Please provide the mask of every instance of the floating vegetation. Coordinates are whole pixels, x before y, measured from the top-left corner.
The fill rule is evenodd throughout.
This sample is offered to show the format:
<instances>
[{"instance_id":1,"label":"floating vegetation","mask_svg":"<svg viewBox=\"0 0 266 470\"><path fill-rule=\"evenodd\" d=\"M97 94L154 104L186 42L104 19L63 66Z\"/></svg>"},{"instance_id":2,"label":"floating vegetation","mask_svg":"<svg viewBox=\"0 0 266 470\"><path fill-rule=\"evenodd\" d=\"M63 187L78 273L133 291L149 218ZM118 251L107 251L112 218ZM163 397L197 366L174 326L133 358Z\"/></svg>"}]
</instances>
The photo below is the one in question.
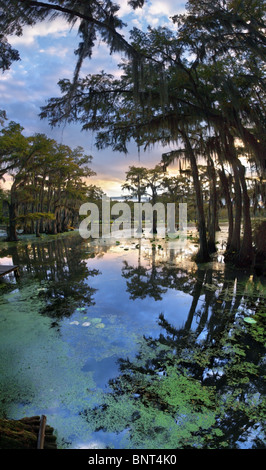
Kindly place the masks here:
<instances>
[{"instance_id":1,"label":"floating vegetation","mask_svg":"<svg viewBox=\"0 0 266 470\"><path fill-rule=\"evenodd\" d=\"M104 328L105 326L105 324L103 323L98 323L94 326L97 328Z\"/></svg>"},{"instance_id":2,"label":"floating vegetation","mask_svg":"<svg viewBox=\"0 0 266 470\"><path fill-rule=\"evenodd\" d=\"M245 317L244 320L246 323L252 324L256 324L257 322L256 320L250 317Z\"/></svg>"},{"instance_id":3,"label":"floating vegetation","mask_svg":"<svg viewBox=\"0 0 266 470\"><path fill-rule=\"evenodd\" d=\"M84 247L73 238L38 245L38 250L30 245L16 248L20 260L22 275L19 283L4 282L8 289L1 289L0 302L1 403L0 413L18 420L21 416L46 414L49 422L56 430L59 446L77 448L81 442L101 442L102 447L111 446L115 448L197 448L260 447L265 438L262 425L265 414L262 380L265 351L265 286L263 281L214 263L197 266L194 262L187 263L166 248L163 253L158 250L151 250L151 244L144 241L136 253L135 242L128 251L112 250L109 258L108 251L116 242L105 247L90 245L95 257L86 258Z\"/></svg>"}]
</instances>

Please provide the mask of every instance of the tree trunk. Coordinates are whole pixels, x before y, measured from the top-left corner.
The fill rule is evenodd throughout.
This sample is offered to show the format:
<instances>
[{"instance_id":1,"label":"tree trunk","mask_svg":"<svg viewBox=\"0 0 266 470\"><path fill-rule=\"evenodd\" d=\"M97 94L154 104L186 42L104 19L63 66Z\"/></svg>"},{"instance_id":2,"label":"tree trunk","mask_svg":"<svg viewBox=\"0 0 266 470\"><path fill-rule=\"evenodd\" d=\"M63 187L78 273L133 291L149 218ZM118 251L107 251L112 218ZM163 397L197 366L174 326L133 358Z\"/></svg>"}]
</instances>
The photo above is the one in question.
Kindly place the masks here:
<instances>
[{"instance_id":1,"label":"tree trunk","mask_svg":"<svg viewBox=\"0 0 266 470\"><path fill-rule=\"evenodd\" d=\"M57 231L57 223L56 219L52 221L51 232L51 234L55 234L59 233Z\"/></svg>"},{"instance_id":2,"label":"tree trunk","mask_svg":"<svg viewBox=\"0 0 266 470\"><path fill-rule=\"evenodd\" d=\"M227 249L230 247L232 239L233 231L233 226L234 222L233 217L233 212L232 203L229 185L228 180L225 173L224 169L222 166L222 170L219 171L219 176L223 191L223 195L225 199L227 208L228 218L228 232L227 245Z\"/></svg>"},{"instance_id":3,"label":"tree trunk","mask_svg":"<svg viewBox=\"0 0 266 470\"><path fill-rule=\"evenodd\" d=\"M143 234L142 233L142 212L143 211L139 210L138 219L138 224L137 233ZM140 180L138 176L138 199L139 209L141 206L140 207L141 202L141 197Z\"/></svg>"},{"instance_id":4,"label":"tree trunk","mask_svg":"<svg viewBox=\"0 0 266 470\"><path fill-rule=\"evenodd\" d=\"M61 207L60 207L57 213L57 233L62 233L62 224L63 212Z\"/></svg>"},{"instance_id":5,"label":"tree trunk","mask_svg":"<svg viewBox=\"0 0 266 470\"><path fill-rule=\"evenodd\" d=\"M47 212L51 212L52 197L51 192L51 184L49 181L48 185L47 198ZM48 219L45 224L45 232L47 233L51 233L52 229L52 223L51 219Z\"/></svg>"},{"instance_id":6,"label":"tree trunk","mask_svg":"<svg viewBox=\"0 0 266 470\"><path fill-rule=\"evenodd\" d=\"M153 217L152 221L153 219L152 226L152 233L157 234L157 211L155 211L157 210L153 211ZM153 207L156 203L156 201L157 197L156 192L153 191L152 200Z\"/></svg>"},{"instance_id":7,"label":"tree trunk","mask_svg":"<svg viewBox=\"0 0 266 470\"><path fill-rule=\"evenodd\" d=\"M202 288L205 275L205 271L204 271L200 269L200 270L197 271L197 278L195 284L194 282L194 286L192 294L192 301L188 315L187 319L184 326L184 330L188 331L192 328L191 327L194 317L198 303L200 297L202 292Z\"/></svg>"},{"instance_id":8,"label":"tree trunk","mask_svg":"<svg viewBox=\"0 0 266 470\"><path fill-rule=\"evenodd\" d=\"M40 221L38 220L36 220L35 231L36 237L40 237Z\"/></svg>"},{"instance_id":9,"label":"tree trunk","mask_svg":"<svg viewBox=\"0 0 266 470\"><path fill-rule=\"evenodd\" d=\"M216 175L213 161L209 156L208 167L208 171L210 182L210 197L208 209L208 249L211 254L217 251L216 244L215 245L216 239L217 213L217 200L216 179Z\"/></svg>"},{"instance_id":10,"label":"tree trunk","mask_svg":"<svg viewBox=\"0 0 266 470\"><path fill-rule=\"evenodd\" d=\"M62 230L63 232L67 232L68 230L69 222L70 218L69 213L69 209L65 208L64 208L62 216L63 216L62 225Z\"/></svg>"},{"instance_id":11,"label":"tree trunk","mask_svg":"<svg viewBox=\"0 0 266 470\"><path fill-rule=\"evenodd\" d=\"M40 193L39 204L39 212L43 213L44 201L44 192L45 174L43 177L41 189ZM44 223L44 221L42 217L39 222L39 232L43 233L44 231L44 227L43 229Z\"/></svg>"},{"instance_id":12,"label":"tree trunk","mask_svg":"<svg viewBox=\"0 0 266 470\"><path fill-rule=\"evenodd\" d=\"M11 199L9 205L9 225L8 236L7 240L10 241L18 241L18 238L16 228L17 223L16 221L17 213L16 192L16 187L14 182L11 188Z\"/></svg>"},{"instance_id":13,"label":"tree trunk","mask_svg":"<svg viewBox=\"0 0 266 470\"><path fill-rule=\"evenodd\" d=\"M243 237L239 253L239 259L238 264L242 266L249 266L253 263L254 259L254 252L252 244L252 229L250 215L250 200L247 189L245 177L245 168L239 161L239 172L242 189L243 197L243 212L244 230Z\"/></svg>"},{"instance_id":14,"label":"tree trunk","mask_svg":"<svg viewBox=\"0 0 266 470\"><path fill-rule=\"evenodd\" d=\"M265 174L266 166L265 147L264 143L259 141L251 132L238 121L238 125L240 132L240 137L248 147L250 147L252 150L257 163L263 174Z\"/></svg>"},{"instance_id":15,"label":"tree trunk","mask_svg":"<svg viewBox=\"0 0 266 470\"><path fill-rule=\"evenodd\" d=\"M189 157L191 166L192 174L196 196L197 216L199 236L199 242L200 246L196 258L196 262L206 262L210 260L207 241L205 216L204 211L202 195L197 164L194 152L192 148L188 137L186 132L182 132L182 134L187 152Z\"/></svg>"},{"instance_id":16,"label":"tree trunk","mask_svg":"<svg viewBox=\"0 0 266 470\"><path fill-rule=\"evenodd\" d=\"M234 226L230 245L227 250L226 254L225 259L230 259L232 255L238 254L240 249L240 236L241 228L242 206L242 195L240 183L239 178L239 173L237 164L234 158L231 164L233 169L234 177L235 201L234 222Z\"/></svg>"}]
</instances>

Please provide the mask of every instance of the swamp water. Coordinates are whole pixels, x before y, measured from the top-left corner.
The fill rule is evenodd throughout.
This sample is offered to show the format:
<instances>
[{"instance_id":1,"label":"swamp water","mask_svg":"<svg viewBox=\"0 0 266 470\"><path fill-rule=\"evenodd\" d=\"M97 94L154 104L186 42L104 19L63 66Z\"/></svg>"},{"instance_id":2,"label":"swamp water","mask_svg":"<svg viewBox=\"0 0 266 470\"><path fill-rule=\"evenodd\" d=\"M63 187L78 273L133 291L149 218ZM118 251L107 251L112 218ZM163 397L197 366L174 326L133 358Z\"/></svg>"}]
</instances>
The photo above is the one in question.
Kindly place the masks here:
<instances>
[{"instance_id":1,"label":"swamp water","mask_svg":"<svg viewBox=\"0 0 266 470\"><path fill-rule=\"evenodd\" d=\"M249 274L223 265L219 251L214 262L198 265L191 261L191 253L196 249L193 237L185 252L179 253L173 242L145 239L120 242L106 240L89 242L82 240L77 232L58 237L45 237L38 241L34 239L13 244L0 242L1 264L19 264L21 276L16 282L13 275L0 279L0 416L12 419L45 414L49 425L54 427L59 448L171 449L192 448L265 448L265 319L266 301L265 278L256 278Z\"/></svg>"}]
</instances>

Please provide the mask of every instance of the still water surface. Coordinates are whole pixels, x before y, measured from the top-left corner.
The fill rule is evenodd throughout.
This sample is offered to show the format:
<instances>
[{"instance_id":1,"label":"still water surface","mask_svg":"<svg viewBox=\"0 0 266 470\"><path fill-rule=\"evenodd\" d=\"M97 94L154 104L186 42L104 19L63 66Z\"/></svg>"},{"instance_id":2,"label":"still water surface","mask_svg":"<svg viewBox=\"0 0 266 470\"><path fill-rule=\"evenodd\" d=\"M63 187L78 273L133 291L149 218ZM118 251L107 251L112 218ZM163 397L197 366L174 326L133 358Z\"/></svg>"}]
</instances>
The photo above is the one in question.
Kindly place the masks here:
<instances>
[{"instance_id":1,"label":"still water surface","mask_svg":"<svg viewBox=\"0 0 266 470\"><path fill-rule=\"evenodd\" d=\"M54 426L59 448L189 448L193 447L240 448L264 447L265 392L264 388L265 364L265 278L255 278L249 273L237 272L225 266L219 253L213 262L198 266L190 259L196 243L192 239L186 252L181 253L164 240L129 240L125 243L106 241L88 243L74 233L57 238L52 237L15 244L0 243L1 264L19 264L21 276L18 282L11 276L0 281L0 353L1 391L0 416L13 419L42 414L46 414L48 424Z\"/></svg>"}]
</instances>

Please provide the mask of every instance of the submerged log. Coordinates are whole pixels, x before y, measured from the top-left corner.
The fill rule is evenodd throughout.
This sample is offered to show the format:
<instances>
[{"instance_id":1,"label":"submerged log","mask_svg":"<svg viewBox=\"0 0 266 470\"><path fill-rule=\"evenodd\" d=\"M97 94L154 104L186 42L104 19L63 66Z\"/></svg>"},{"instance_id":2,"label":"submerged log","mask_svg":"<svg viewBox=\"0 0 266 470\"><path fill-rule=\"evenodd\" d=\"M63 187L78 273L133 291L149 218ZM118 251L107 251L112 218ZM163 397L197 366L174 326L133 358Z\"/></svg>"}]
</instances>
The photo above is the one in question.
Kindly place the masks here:
<instances>
[{"instance_id":1,"label":"submerged log","mask_svg":"<svg viewBox=\"0 0 266 470\"><path fill-rule=\"evenodd\" d=\"M26 417L19 420L0 419L0 449L57 449L56 440L56 436L53 435L54 429L50 426L46 425L46 416L34 416L32 417Z\"/></svg>"}]
</instances>

